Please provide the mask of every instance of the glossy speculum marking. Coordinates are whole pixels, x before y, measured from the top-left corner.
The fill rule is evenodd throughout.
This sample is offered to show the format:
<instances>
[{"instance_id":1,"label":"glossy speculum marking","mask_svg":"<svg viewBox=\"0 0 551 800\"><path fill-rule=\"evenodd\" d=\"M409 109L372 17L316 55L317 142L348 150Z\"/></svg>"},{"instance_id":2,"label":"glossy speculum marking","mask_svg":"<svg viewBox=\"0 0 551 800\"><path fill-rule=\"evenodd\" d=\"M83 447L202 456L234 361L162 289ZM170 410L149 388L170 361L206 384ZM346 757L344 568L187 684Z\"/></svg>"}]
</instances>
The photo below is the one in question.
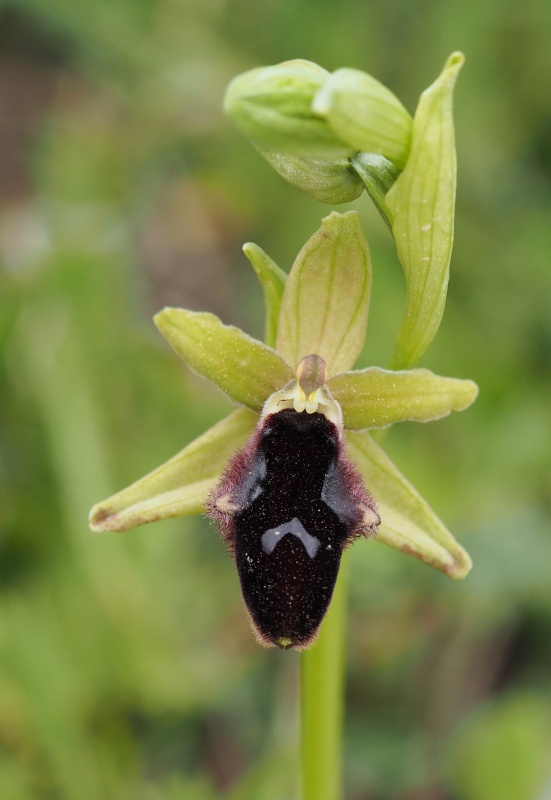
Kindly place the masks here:
<instances>
[{"instance_id":1,"label":"glossy speculum marking","mask_svg":"<svg viewBox=\"0 0 551 800\"><path fill-rule=\"evenodd\" d=\"M208 513L219 523L224 539L229 543L236 561L243 597L257 636L262 644L301 649L312 644L329 605L337 577L343 548L357 536L374 533L379 521L374 500L366 490L356 469L345 453L341 432L335 423L319 412L309 413L288 408L265 415L246 446L231 461L219 484L207 502Z\"/></svg>"},{"instance_id":2,"label":"glossy speculum marking","mask_svg":"<svg viewBox=\"0 0 551 800\"><path fill-rule=\"evenodd\" d=\"M314 559L321 544L319 539L309 534L308 533L298 518L294 517L293 519L281 525L276 526L276 528L267 530L261 537L262 548L266 554L271 555L275 547L284 536L288 534L293 534L302 542L310 558Z\"/></svg>"}]
</instances>

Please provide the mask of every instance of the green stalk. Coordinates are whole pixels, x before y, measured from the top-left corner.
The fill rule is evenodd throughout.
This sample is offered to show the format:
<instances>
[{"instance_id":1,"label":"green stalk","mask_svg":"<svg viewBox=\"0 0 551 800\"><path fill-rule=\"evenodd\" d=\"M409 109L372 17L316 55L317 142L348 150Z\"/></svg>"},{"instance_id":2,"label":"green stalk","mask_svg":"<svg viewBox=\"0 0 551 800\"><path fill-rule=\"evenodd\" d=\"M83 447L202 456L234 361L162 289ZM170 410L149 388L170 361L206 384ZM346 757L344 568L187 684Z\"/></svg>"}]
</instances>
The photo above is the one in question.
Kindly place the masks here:
<instances>
[{"instance_id":1,"label":"green stalk","mask_svg":"<svg viewBox=\"0 0 551 800\"><path fill-rule=\"evenodd\" d=\"M301 654L301 800L340 800L342 796L342 740L344 709L344 659L346 611L346 564L343 558L337 583L329 610L322 626L318 641L313 648Z\"/></svg>"}]
</instances>

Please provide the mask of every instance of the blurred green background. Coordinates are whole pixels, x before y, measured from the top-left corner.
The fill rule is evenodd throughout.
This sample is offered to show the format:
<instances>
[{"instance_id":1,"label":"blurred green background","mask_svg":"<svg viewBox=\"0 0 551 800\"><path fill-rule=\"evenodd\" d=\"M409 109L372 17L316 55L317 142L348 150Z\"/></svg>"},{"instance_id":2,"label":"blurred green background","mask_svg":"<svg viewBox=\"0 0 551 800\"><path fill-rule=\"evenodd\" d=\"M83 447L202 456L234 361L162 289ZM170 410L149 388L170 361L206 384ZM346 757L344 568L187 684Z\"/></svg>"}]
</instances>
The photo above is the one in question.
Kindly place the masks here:
<instances>
[{"instance_id":1,"label":"blurred green background","mask_svg":"<svg viewBox=\"0 0 551 800\"><path fill-rule=\"evenodd\" d=\"M350 551L350 610L345 758L346 800L547 800L551 795L551 49L551 5L543 0L380 2L293 0L2 0L0 9L0 797L6 800L291 800L296 796L297 654L259 649L250 633L235 573L216 532L201 518L162 523L122 535L92 535L87 528L88 507L155 467L229 410L223 397L187 371L156 332L150 316L165 304L212 311L258 336L263 332L261 292L240 248L246 240L257 241L284 269L330 209L305 197L278 178L223 116L220 103L227 81L245 69L294 57L309 58L332 70L344 65L366 70L390 87L413 113L420 92L434 80L451 50L462 49L468 58L455 91L459 179L456 237L449 297L442 328L422 364L440 373L476 379L482 392L473 409L432 425L397 425L384 442L396 462L472 554L475 566L467 580L457 583L377 543L358 544ZM374 288L369 333L361 364L386 364L405 298L403 280L390 237L366 196L356 202L374 259Z\"/></svg>"}]
</instances>

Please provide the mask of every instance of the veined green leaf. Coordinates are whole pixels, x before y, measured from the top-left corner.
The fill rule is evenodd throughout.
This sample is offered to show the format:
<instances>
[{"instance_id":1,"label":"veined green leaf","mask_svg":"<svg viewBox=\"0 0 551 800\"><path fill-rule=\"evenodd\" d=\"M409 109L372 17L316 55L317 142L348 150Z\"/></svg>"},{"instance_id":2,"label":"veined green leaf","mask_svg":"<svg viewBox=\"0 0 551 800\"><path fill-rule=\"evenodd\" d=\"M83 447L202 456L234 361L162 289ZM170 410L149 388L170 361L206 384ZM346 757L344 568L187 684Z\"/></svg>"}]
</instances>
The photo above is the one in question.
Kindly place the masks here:
<instances>
[{"instance_id":1,"label":"veined green leaf","mask_svg":"<svg viewBox=\"0 0 551 800\"><path fill-rule=\"evenodd\" d=\"M309 240L298 255L288 278L282 301L277 340L277 349L294 368L303 356L316 352L326 361L329 374L350 369L358 356L364 341L369 305L371 285L371 263L369 249L360 227L357 212L351 211L344 214L333 212L322 221L321 227Z\"/></svg>"},{"instance_id":2,"label":"veined green leaf","mask_svg":"<svg viewBox=\"0 0 551 800\"><path fill-rule=\"evenodd\" d=\"M417 558L455 579L466 577L473 563L467 553L458 543L426 502L400 472L384 452L367 433L348 432L346 436L350 453L365 481L366 485L376 498L381 519L377 539L393 547Z\"/></svg>"},{"instance_id":3,"label":"veined green leaf","mask_svg":"<svg viewBox=\"0 0 551 800\"><path fill-rule=\"evenodd\" d=\"M174 349L192 369L210 380L236 402L259 412L266 398L293 378L293 371L276 352L257 340L250 337L237 327L224 325L214 314L188 311L183 309L166 308L155 316L155 322L160 331Z\"/></svg>"},{"instance_id":4,"label":"veined green leaf","mask_svg":"<svg viewBox=\"0 0 551 800\"><path fill-rule=\"evenodd\" d=\"M90 525L93 531L123 531L146 523L187 514L200 513L205 499L214 486L228 459L244 444L256 425L258 416L244 407L235 411L187 446L170 460L130 486L95 506L90 513Z\"/></svg>"},{"instance_id":5,"label":"veined green leaf","mask_svg":"<svg viewBox=\"0 0 551 800\"><path fill-rule=\"evenodd\" d=\"M391 365L395 369L407 368L417 362L424 353L438 330L445 305L453 240L456 181L456 158L452 107L453 87L465 57L460 53L454 53L449 58L442 73L433 85L423 92L414 118L411 150L405 168L386 196L386 203L393 217L393 232L399 258L405 274L407 286L406 308Z\"/></svg>"},{"instance_id":6,"label":"veined green leaf","mask_svg":"<svg viewBox=\"0 0 551 800\"><path fill-rule=\"evenodd\" d=\"M287 274L257 245L253 243L246 243L243 247L243 251L253 267L263 287L264 293L266 319L265 324L265 341L268 346L275 347L278 319L283 292L287 278Z\"/></svg>"},{"instance_id":7,"label":"veined green leaf","mask_svg":"<svg viewBox=\"0 0 551 800\"><path fill-rule=\"evenodd\" d=\"M419 369L403 371L390 371L375 367L334 376L327 382L330 391L343 410L344 424L347 429L364 430L371 428L384 428L397 422L406 421L426 422L444 417L453 411L462 411L474 401L478 393L478 387L472 381L438 376L426 369Z\"/></svg>"}]
</instances>

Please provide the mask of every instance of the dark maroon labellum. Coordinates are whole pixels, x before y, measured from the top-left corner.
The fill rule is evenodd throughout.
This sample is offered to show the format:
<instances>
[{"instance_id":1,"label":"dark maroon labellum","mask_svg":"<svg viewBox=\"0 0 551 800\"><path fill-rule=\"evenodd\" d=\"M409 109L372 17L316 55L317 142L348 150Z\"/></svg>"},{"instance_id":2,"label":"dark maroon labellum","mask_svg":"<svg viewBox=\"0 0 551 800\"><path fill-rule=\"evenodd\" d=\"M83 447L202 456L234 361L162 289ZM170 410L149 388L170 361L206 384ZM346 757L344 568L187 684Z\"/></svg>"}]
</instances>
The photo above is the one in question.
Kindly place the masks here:
<instances>
[{"instance_id":1,"label":"dark maroon labellum","mask_svg":"<svg viewBox=\"0 0 551 800\"><path fill-rule=\"evenodd\" d=\"M379 520L373 500L364 488L361 478L345 453L337 426L321 413L298 412L291 407L268 415L245 448L235 456L207 504L210 513L220 524L224 537L230 544L235 558L244 599L258 637L264 644L287 648L292 647L303 648L312 644L330 602L337 577L343 549L355 536L374 532Z\"/></svg>"}]
</instances>

